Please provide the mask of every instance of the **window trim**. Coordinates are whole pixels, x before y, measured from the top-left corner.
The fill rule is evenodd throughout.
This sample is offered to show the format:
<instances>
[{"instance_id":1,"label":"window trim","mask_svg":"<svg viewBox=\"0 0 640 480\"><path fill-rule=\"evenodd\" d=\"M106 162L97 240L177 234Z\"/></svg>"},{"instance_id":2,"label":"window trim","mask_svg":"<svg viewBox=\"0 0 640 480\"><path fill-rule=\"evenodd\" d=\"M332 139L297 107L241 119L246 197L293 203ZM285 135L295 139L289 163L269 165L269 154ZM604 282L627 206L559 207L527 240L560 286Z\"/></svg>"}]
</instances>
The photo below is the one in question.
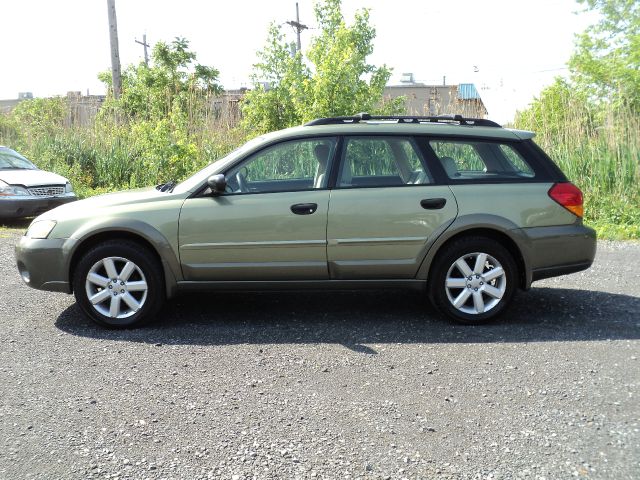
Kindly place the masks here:
<instances>
[{"instance_id":1,"label":"window trim","mask_svg":"<svg viewBox=\"0 0 640 480\"><path fill-rule=\"evenodd\" d=\"M528 140L514 140L498 138L458 136L414 135L417 139L422 140L417 142L430 166L437 184L453 186L457 185L484 184L539 183L549 183L554 181L555 176L550 171L545 162L540 159L531 149L527 147ZM526 177L512 178L514 177L463 179L457 180L449 177L446 173L438 156L430 145L430 141L439 141L455 143L487 143L499 145L504 144L509 146L522 156L524 161L530 166L534 173L534 177Z\"/></svg>"},{"instance_id":2,"label":"window trim","mask_svg":"<svg viewBox=\"0 0 640 480\"><path fill-rule=\"evenodd\" d=\"M383 134L352 134L341 135L340 149L335 165L331 172L329 188L339 190L365 189L376 188L388 188L425 187L439 185L438 178L434 175L433 170L429 167L427 159L420 144L417 140L417 136L410 134L405 135ZM346 159L346 151L349 139L385 139L387 138L408 140L410 144L413 148L424 171L432 181L424 184L379 185L342 186L338 183L343 164Z\"/></svg>"},{"instance_id":3,"label":"window trim","mask_svg":"<svg viewBox=\"0 0 640 480\"><path fill-rule=\"evenodd\" d=\"M340 149L342 139L340 135L334 135L327 134L311 136L306 135L294 136L287 138L282 138L266 143L256 150L251 151L228 166L224 171L220 172L226 177L231 170L240 167L254 156L269 148L282 144L297 141L309 141L325 139L331 139L335 140L335 146L333 154L328 160L327 170L331 171L335 162L335 159ZM222 197L244 195L262 195L276 193L305 192L314 191L325 191L330 189L331 176L328 180L324 188L295 189L297 190L279 190L259 192L227 192L215 196ZM201 187L194 192L195 193L188 198L211 197L211 192L207 193L208 187L206 181Z\"/></svg>"},{"instance_id":4,"label":"window trim","mask_svg":"<svg viewBox=\"0 0 640 480\"><path fill-rule=\"evenodd\" d=\"M294 191L310 191L333 190L336 186L338 173L346 138L362 136L371 137L395 137L412 138L434 182L430 184L414 185L405 185L401 187L423 187L449 185L487 184L526 183L549 183L567 181L567 177L544 151L536 143L529 139L516 139L440 134L422 134L417 132L404 135L384 134L352 135L339 133L312 135L293 135L287 139L280 138L268 141L256 149L246 153L243 157L238 158L220 173L226 174L237 165L245 161L248 157L276 144L295 140L332 138L337 139L337 145L333 157L329 159L329 180L324 189L295 190L287 190L275 192L246 192L241 195L249 195L271 193L284 193ZM510 179L499 179L467 180L451 181L444 170L440 162L427 142L431 140L466 140L474 142L505 143L513 147L525 158L536 174L534 178ZM211 195L207 191L208 187L206 180L187 198L197 198ZM389 186L379 187L362 186L360 187L344 187L340 189L359 188L398 188Z\"/></svg>"}]
</instances>

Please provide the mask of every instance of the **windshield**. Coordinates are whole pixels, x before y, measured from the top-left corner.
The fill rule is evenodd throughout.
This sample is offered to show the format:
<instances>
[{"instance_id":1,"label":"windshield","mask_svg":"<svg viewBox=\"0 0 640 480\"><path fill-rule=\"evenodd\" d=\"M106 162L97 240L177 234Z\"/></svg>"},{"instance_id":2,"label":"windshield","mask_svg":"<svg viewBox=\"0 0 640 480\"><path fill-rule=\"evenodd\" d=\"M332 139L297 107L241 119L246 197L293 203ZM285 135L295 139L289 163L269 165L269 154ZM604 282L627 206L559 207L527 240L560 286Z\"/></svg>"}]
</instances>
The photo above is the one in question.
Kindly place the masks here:
<instances>
[{"instance_id":1,"label":"windshield","mask_svg":"<svg viewBox=\"0 0 640 480\"><path fill-rule=\"evenodd\" d=\"M24 169L33 170L38 168L31 163L31 162L14 151L6 148L0 148L0 170L20 169Z\"/></svg>"},{"instance_id":2,"label":"windshield","mask_svg":"<svg viewBox=\"0 0 640 480\"><path fill-rule=\"evenodd\" d=\"M224 157L210 164L182 182L175 186L175 187L172 191L175 193L182 193L196 189L205 183L208 177L225 169L226 166L234 162L239 157L251 150L264 141L266 137L256 137L228 154Z\"/></svg>"}]
</instances>

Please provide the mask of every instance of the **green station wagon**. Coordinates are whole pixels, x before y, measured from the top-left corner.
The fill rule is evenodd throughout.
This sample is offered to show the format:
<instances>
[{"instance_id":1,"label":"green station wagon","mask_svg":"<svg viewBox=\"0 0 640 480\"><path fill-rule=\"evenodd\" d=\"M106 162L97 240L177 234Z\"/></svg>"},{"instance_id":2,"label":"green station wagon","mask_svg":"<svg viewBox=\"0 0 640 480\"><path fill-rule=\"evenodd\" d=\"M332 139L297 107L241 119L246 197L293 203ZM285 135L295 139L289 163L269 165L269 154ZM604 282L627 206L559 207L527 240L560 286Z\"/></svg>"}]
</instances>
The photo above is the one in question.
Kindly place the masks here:
<instances>
[{"instance_id":1,"label":"green station wagon","mask_svg":"<svg viewBox=\"0 0 640 480\"><path fill-rule=\"evenodd\" d=\"M486 322L504 312L518 289L529 289L533 281L587 269L594 259L596 244L595 230L582 225L583 195L533 141L531 132L506 129L488 120L453 117L360 116L325 118L256 138L180 183L95 197L53 209L35 219L16 247L17 266L24 281L33 288L74 294L79 305L90 318L104 326L129 328L159 316L165 299L187 290L220 290L413 288L422 289L441 313L458 322L472 324Z\"/></svg>"}]
</instances>

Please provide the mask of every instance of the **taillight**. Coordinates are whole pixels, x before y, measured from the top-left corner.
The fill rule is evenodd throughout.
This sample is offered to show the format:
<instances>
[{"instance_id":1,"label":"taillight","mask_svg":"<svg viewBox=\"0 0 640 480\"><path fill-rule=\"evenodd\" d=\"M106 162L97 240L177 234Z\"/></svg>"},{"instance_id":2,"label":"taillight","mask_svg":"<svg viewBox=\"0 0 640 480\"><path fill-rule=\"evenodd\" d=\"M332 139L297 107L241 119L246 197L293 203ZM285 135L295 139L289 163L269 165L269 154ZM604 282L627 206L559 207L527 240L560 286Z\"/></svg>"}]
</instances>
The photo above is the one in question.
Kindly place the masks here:
<instances>
[{"instance_id":1,"label":"taillight","mask_svg":"<svg viewBox=\"0 0 640 480\"><path fill-rule=\"evenodd\" d=\"M553 200L577 216L581 218L583 217L584 210L583 205L583 195L580 189L571 183L557 183L552 186L548 192L548 194Z\"/></svg>"}]
</instances>

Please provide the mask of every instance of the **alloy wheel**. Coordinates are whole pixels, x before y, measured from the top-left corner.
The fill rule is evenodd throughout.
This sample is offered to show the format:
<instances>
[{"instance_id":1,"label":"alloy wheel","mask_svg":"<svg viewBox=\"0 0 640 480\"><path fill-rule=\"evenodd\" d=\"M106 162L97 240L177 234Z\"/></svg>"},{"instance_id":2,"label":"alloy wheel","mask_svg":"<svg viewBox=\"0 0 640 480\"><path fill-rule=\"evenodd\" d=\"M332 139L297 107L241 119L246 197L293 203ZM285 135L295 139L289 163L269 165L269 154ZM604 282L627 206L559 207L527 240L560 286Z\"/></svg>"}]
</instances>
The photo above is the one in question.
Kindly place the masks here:
<instances>
[{"instance_id":1,"label":"alloy wheel","mask_svg":"<svg viewBox=\"0 0 640 480\"><path fill-rule=\"evenodd\" d=\"M445 290L450 303L455 308L461 312L474 315L486 313L498 305L505 293L507 285L506 274L501 264L492 256L486 253L477 252L467 254L457 259L449 268L445 280Z\"/></svg>"},{"instance_id":2,"label":"alloy wheel","mask_svg":"<svg viewBox=\"0 0 640 480\"><path fill-rule=\"evenodd\" d=\"M120 257L107 257L96 262L88 272L85 283L85 287L87 298L94 309L103 316L111 318L124 319L133 315L142 308L146 301L148 292L148 287L146 279L140 267L128 259Z\"/></svg>"}]
</instances>

